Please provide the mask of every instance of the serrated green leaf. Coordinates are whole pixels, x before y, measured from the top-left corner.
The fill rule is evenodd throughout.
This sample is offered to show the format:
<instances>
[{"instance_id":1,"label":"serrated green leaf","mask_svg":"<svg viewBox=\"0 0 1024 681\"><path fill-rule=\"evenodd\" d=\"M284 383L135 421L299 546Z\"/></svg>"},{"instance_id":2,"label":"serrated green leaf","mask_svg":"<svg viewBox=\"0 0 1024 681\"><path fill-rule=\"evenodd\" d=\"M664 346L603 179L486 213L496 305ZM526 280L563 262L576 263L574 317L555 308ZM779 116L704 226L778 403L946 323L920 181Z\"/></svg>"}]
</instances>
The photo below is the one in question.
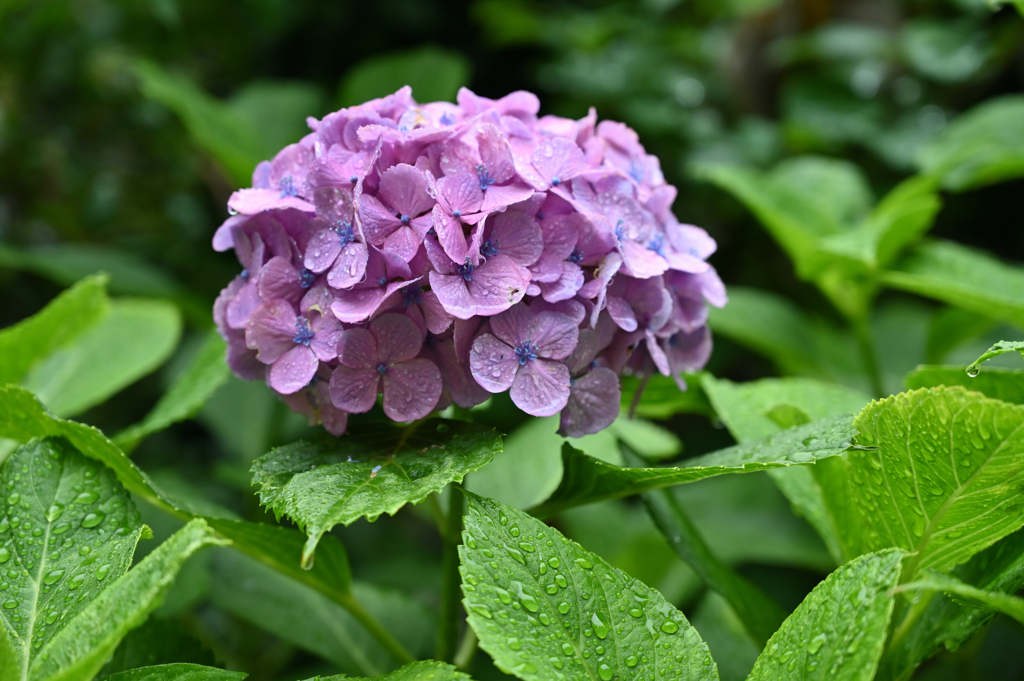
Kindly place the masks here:
<instances>
[{"instance_id":1,"label":"serrated green leaf","mask_svg":"<svg viewBox=\"0 0 1024 681\"><path fill-rule=\"evenodd\" d=\"M218 668L186 663L176 663L137 668L122 672L106 677L109 681L240 681L248 676L245 672L234 672Z\"/></svg>"},{"instance_id":2,"label":"serrated green leaf","mask_svg":"<svg viewBox=\"0 0 1024 681\"><path fill-rule=\"evenodd\" d=\"M279 516L287 516L297 523L309 536L303 559L311 558L321 536L337 524L349 524L362 517L373 520L383 513L393 514L407 503L418 503L434 492L440 492L449 482L461 482L466 474L487 464L501 447L501 438L493 429L463 422L435 419L400 428L383 425L349 433L341 438L323 436L274 449L255 462L253 483L260 485L260 501Z\"/></svg>"},{"instance_id":3,"label":"serrated green leaf","mask_svg":"<svg viewBox=\"0 0 1024 681\"><path fill-rule=\"evenodd\" d=\"M906 375L905 384L909 390L942 386L962 386L968 389L1005 402L1024 404L1024 369L989 368L975 377L970 377L965 371L963 366L932 366L924 365Z\"/></svg>"},{"instance_id":4,"label":"serrated green leaf","mask_svg":"<svg viewBox=\"0 0 1024 681\"><path fill-rule=\"evenodd\" d=\"M954 191L961 191L1019 177L1024 174L1024 95L1010 95L989 100L973 108L953 121L929 144L923 149L919 157L919 165L922 171L940 178L944 187Z\"/></svg>"},{"instance_id":5,"label":"serrated green leaf","mask_svg":"<svg viewBox=\"0 0 1024 681\"><path fill-rule=\"evenodd\" d=\"M71 416L99 403L154 370L168 358L176 346L181 332L181 317L176 307L165 301L122 299L111 302L109 311L73 341L34 366L23 381L56 415Z\"/></svg>"},{"instance_id":6,"label":"serrated green leaf","mask_svg":"<svg viewBox=\"0 0 1024 681\"><path fill-rule=\"evenodd\" d=\"M395 668L395 661L385 649L371 637L355 617L341 606L306 586L237 553L220 551L214 557L213 575L218 587L211 591L211 599L216 606L327 660L346 673L374 676ZM354 588L355 597L370 613L414 654L423 655L432 643L436 618L426 607L403 595L368 585L358 584Z\"/></svg>"},{"instance_id":7,"label":"serrated green leaf","mask_svg":"<svg viewBox=\"0 0 1024 681\"><path fill-rule=\"evenodd\" d=\"M105 589L58 632L32 661L27 677L33 681L70 681L74 679L89 679L98 672L128 631L145 621L151 611L158 606L184 561L196 551L207 545L227 543L216 538L203 520L192 521Z\"/></svg>"},{"instance_id":8,"label":"serrated green leaf","mask_svg":"<svg viewBox=\"0 0 1024 681\"><path fill-rule=\"evenodd\" d=\"M870 447L874 450L853 449L847 454L852 474L848 479L853 514L845 521L851 536L857 535L863 552L896 546L910 552L905 570L908 580L924 569L944 570L956 565L1024 525L1024 408L984 397L956 386L903 393L869 404L856 419L858 447Z\"/></svg>"},{"instance_id":9,"label":"serrated green leaf","mask_svg":"<svg viewBox=\"0 0 1024 681\"><path fill-rule=\"evenodd\" d=\"M411 85L416 100L423 102L438 100L454 101L458 89L468 83L471 69L469 61L460 53L431 46L403 52L394 52L369 58L351 67L340 84L338 101L341 106L348 107L369 100L391 94L405 85Z\"/></svg>"},{"instance_id":10,"label":"serrated green leaf","mask_svg":"<svg viewBox=\"0 0 1024 681\"><path fill-rule=\"evenodd\" d=\"M225 361L226 345L217 332L211 331L189 366L178 377L142 422L128 428L114 437L114 441L124 452L129 452L144 438L176 422L190 418L195 415L207 400L228 378L230 371Z\"/></svg>"},{"instance_id":11,"label":"serrated green leaf","mask_svg":"<svg viewBox=\"0 0 1024 681\"><path fill-rule=\"evenodd\" d=\"M532 514L544 517L578 505L628 496L651 490L690 482L721 474L746 472L814 463L820 459L841 454L848 446L855 432L850 415L800 426L753 442L742 444L688 460L682 468L621 468L587 456L567 443L563 447L563 477L557 489L545 502L530 510Z\"/></svg>"},{"instance_id":12,"label":"serrated green leaf","mask_svg":"<svg viewBox=\"0 0 1024 681\"><path fill-rule=\"evenodd\" d=\"M882 272L881 281L888 286L938 300L990 318L1006 321L1020 328L1024 328L1024 272L1020 268L1007 265L988 254L948 241L930 240L919 245L893 269Z\"/></svg>"},{"instance_id":13,"label":"serrated green leaf","mask_svg":"<svg viewBox=\"0 0 1024 681\"><path fill-rule=\"evenodd\" d=\"M452 665L434 660L424 660L408 664L395 671L380 677L366 678L347 677L342 675L317 678L309 681L367 681L471 681L469 676L458 671Z\"/></svg>"},{"instance_id":14,"label":"serrated green leaf","mask_svg":"<svg viewBox=\"0 0 1024 681\"><path fill-rule=\"evenodd\" d=\"M879 681L891 681L906 677L912 670L942 647L955 650L973 636L992 620L994 612L958 603L944 595L935 593L917 600L903 618L914 626L894 625L895 633L882 660L877 677ZM957 579L978 589L1006 594L1014 593L1024 586L1024 531L1017 531L971 558L968 562L953 569L951 574Z\"/></svg>"},{"instance_id":15,"label":"serrated green leaf","mask_svg":"<svg viewBox=\"0 0 1024 681\"><path fill-rule=\"evenodd\" d=\"M1024 599L1002 593L980 589L965 583L949 575L932 570L923 570L917 579L912 582L900 585L895 591L900 592L941 592L951 596L967 605L994 610L1009 616L1024 624Z\"/></svg>"},{"instance_id":16,"label":"serrated green leaf","mask_svg":"<svg viewBox=\"0 0 1024 681\"><path fill-rule=\"evenodd\" d=\"M887 629L895 601L888 592L897 584L900 575L902 551L889 550L860 557L838 569L812 591L770 640L755 665L747 681L810 681L818 679L833 681L869 681L873 678L886 638Z\"/></svg>"},{"instance_id":17,"label":"serrated green leaf","mask_svg":"<svg viewBox=\"0 0 1024 681\"><path fill-rule=\"evenodd\" d=\"M82 280L59 295L37 314L0 331L0 357L4 358L0 366L0 384L21 382L32 367L52 353L71 342L103 317L108 310L109 302L105 291L107 279L105 275L93 275Z\"/></svg>"},{"instance_id":18,"label":"serrated green leaf","mask_svg":"<svg viewBox=\"0 0 1024 681\"><path fill-rule=\"evenodd\" d=\"M659 593L618 570L534 518L492 500L468 494L468 508L460 551L464 601L469 621L481 644L500 668L527 681L583 677L592 679L633 678L656 674L660 677L718 680L717 670L706 645L682 614L665 601Z\"/></svg>"},{"instance_id":19,"label":"serrated green leaf","mask_svg":"<svg viewBox=\"0 0 1024 681\"><path fill-rule=\"evenodd\" d=\"M18 449L3 467L2 486L7 495L0 502L0 554L10 586L4 592L0 621L16 652L20 667L13 678L24 679L36 653L74 619L104 588L127 571L143 527L131 499L109 470L82 456L62 439L34 440Z\"/></svg>"}]
</instances>

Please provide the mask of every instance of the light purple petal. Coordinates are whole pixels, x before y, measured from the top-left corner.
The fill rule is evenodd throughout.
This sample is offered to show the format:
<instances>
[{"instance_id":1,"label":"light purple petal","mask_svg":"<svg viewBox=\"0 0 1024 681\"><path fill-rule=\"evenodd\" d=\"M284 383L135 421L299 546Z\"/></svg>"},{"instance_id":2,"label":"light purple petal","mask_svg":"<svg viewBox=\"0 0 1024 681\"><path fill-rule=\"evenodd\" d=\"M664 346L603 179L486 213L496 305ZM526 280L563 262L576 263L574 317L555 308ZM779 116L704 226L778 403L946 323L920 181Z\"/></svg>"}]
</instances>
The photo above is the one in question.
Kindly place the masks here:
<instances>
[{"instance_id":1,"label":"light purple petal","mask_svg":"<svg viewBox=\"0 0 1024 681\"><path fill-rule=\"evenodd\" d=\"M466 286L476 306L475 314L490 316L509 308L523 299L530 281L529 270L516 264L510 259L501 254L490 259L484 264L476 268L472 274L472 279Z\"/></svg>"},{"instance_id":2,"label":"light purple petal","mask_svg":"<svg viewBox=\"0 0 1024 681\"><path fill-rule=\"evenodd\" d=\"M552 254L561 260L568 258L577 244L580 226L586 221L578 212L565 215L555 215L544 220L542 224L544 235L544 251Z\"/></svg>"},{"instance_id":3,"label":"light purple petal","mask_svg":"<svg viewBox=\"0 0 1024 681\"><path fill-rule=\"evenodd\" d=\"M313 205L297 197L289 196L282 197L280 191L275 189L242 189L233 193L228 202L228 209L242 215L252 215L269 210L291 208L306 212L315 212Z\"/></svg>"},{"instance_id":4,"label":"light purple petal","mask_svg":"<svg viewBox=\"0 0 1024 681\"><path fill-rule=\"evenodd\" d=\"M294 343L292 348L279 357L272 365L269 374L269 382L271 387L278 392L284 394L294 393L306 386L313 377L319 364L312 350L308 347Z\"/></svg>"},{"instance_id":5,"label":"light purple petal","mask_svg":"<svg viewBox=\"0 0 1024 681\"><path fill-rule=\"evenodd\" d=\"M629 332L637 330L638 326L636 317L630 305L623 299L617 296L608 296L606 300L606 308L613 321L623 330Z\"/></svg>"},{"instance_id":6,"label":"light purple petal","mask_svg":"<svg viewBox=\"0 0 1024 681\"><path fill-rule=\"evenodd\" d=\"M218 252L223 252L234 248L234 231L249 220L250 216L244 215L236 215L228 218L221 224L215 232L212 242L214 250Z\"/></svg>"},{"instance_id":7,"label":"light purple petal","mask_svg":"<svg viewBox=\"0 0 1024 681\"><path fill-rule=\"evenodd\" d=\"M567 262L561 262L560 277L555 282L543 282L539 284L544 300L553 303L572 299L580 290L584 284L584 274L582 269L577 265Z\"/></svg>"},{"instance_id":8,"label":"light purple petal","mask_svg":"<svg viewBox=\"0 0 1024 681\"><path fill-rule=\"evenodd\" d=\"M559 313L548 311L538 313L533 323L532 338L538 349L538 356L547 359L555 359L560 360L569 356L577 344L579 330L577 324L569 316Z\"/></svg>"},{"instance_id":9,"label":"light purple petal","mask_svg":"<svg viewBox=\"0 0 1024 681\"><path fill-rule=\"evenodd\" d=\"M426 177L421 171L410 165L402 163L390 168L381 174L379 185L379 195L398 215L406 215L412 218L420 215L430 210L434 206L434 201L427 192L428 181Z\"/></svg>"},{"instance_id":10,"label":"light purple petal","mask_svg":"<svg viewBox=\"0 0 1024 681\"><path fill-rule=\"evenodd\" d=\"M430 291L424 291L420 295L422 301L420 307L428 330L434 334L440 334L449 328L453 321L453 317L447 313L434 292Z\"/></svg>"},{"instance_id":11,"label":"light purple petal","mask_svg":"<svg viewBox=\"0 0 1024 681\"><path fill-rule=\"evenodd\" d=\"M345 329L338 340L337 354L341 365L353 369L371 369L375 372L377 366L380 362L375 338L368 330L360 328Z\"/></svg>"},{"instance_id":12,"label":"light purple petal","mask_svg":"<svg viewBox=\"0 0 1024 681\"><path fill-rule=\"evenodd\" d=\"M403 314L387 313L376 318L369 324L369 330L375 338L380 360L385 366L409 361L419 353L423 340L423 334L413 321Z\"/></svg>"},{"instance_id":13,"label":"light purple petal","mask_svg":"<svg viewBox=\"0 0 1024 681\"><path fill-rule=\"evenodd\" d=\"M329 362L337 357L340 337L343 332L343 326L333 315L329 310L325 314L317 315L311 320L310 325L314 335L309 346L319 361Z\"/></svg>"},{"instance_id":14,"label":"light purple petal","mask_svg":"<svg viewBox=\"0 0 1024 681\"><path fill-rule=\"evenodd\" d=\"M362 280L365 275L368 261L368 250L365 244L358 242L350 242L345 248L341 250L334 265L327 275L328 284L332 287L338 289L344 289L353 286Z\"/></svg>"},{"instance_id":15,"label":"light purple petal","mask_svg":"<svg viewBox=\"0 0 1024 681\"><path fill-rule=\"evenodd\" d=\"M463 215L479 212L484 193L480 189L478 178L474 175L465 172L454 175L442 177L436 183L438 202L444 212L451 216L457 210Z\"/></svg>"},{"instance_id":16,"label":"light purple petal","mask_svg":"<svg viewBox=\"0 0 1024 681\"><path fill-rule=\"evenodd\" d=\"M372 196L362 195L359 199L359 216L364 236L367 242L376 246L382 245L387 237L402 225L401 221L379 201Z\"/></svg>"},{"instance_id":17,"label":"light purple petal","mask_svg":"<svg viewBox=\"0 0 1024 681\"><path fill-rule=\"evenodd\" d=\"M332 266L342 249L338 233L331 229L321 229L315 233L308 243L303 262L304 266L311 271L317 273L323 272Z\"/></svg>"},{"instance_id":18,"label":"light purple petal","mask_svg":"<svg viewBox=\"0 0 1024 681\"><path fill-rule=\"evenodd\" d=\"M509 389L513 384L516 374L520 367L519 359L515 353L513 348L489 334L484 334L475 340L470 351L469 359L472 376L481 387L492 393L499 393Z\"/></svg>"},{"instance_id":19,"label":"light purple petal","mask_svg":"<svg viewBox=\"0 0 1024 681\"><path fill-rule=\"evenodd\" d=\"M621 392L618 379L613 371L603 367L598 367L591 370L585 375L575 380L570 390L570 396L561 414L559 434L570 437L578 437L599 432L611 424L618 416L620 410Z\"/></svg>"},{"instance_id":20,"label":"light purple petal","mask_svg":"<svg viewBox=\"0 0 1024 681\"><path fill-rule=\"evenodd\" d=\"M280 299L295 303L301 298L305 291L302 287L299 271L293 266L288 259L280 256L276 256L270 259L259 272L258 283L258 290L261 299L266 300Z\"/></svg>"},{"instance_id":21,"label":"light purple petal","mask_svg":"<svg viewBox=\"0 0 1024 681\"><path fill-rule=\"evenodd\" d=\"M467 320L477 314L476 301L471 295L462 275L445 275L438 272L429 272L429 278L431 289L437 296L440 303L447 312L458 319Z\"/></svg>"},{"instance_id":22,"label":"light purple petal","mask_svg":"<svg viewBox=\"0 0 1024 681\"><path fill-rule=\"evenodd\" d=\"M396 256L407 263L415 256L422 242L422 236L415 230L410 227L402 226L396 230L385 240L382 248L386 251Z\"/></svg>"},{"instance_id":23,"label":"light purple petal","mask_svg":"<svg viewBox=\"0 0 1024 681\"><path fill-rule=\"evenodd\" d=\"M387 295L389 289L380 287L357 289L342 291L337 294L335 302L331 306L331 310L338 319L345 323L358 323L366 320L380 307Z\"/></svg>"},{"instance_id":24,"label":"light purple petal","mask_svg":"<svg viewBox=\"0 0 1024 681\"><path fill-rule=\"evenodd\" d=\"M349 413L362 413L370 410L375 404L380 381L380 375L376 368L355 369L342 365L335 369L329 384L329 393L331 401L336 407Z\"/></svg>"},{"instance_id":25,"label":"light purple petal","mask_svg":"<svg viewBox=\"0 0 1024 681\"><path fill-rule=\"evenodd\" d=\"M383 408L386 415L393 420L403 422L423 418L431 412L437 403L442 391L442 382L440 372L434 363L426 359L419 358L388 367L383 376Z\"/></svg>"},{"instance_id":26,"label":"light purple petal","mask_svg":"<svg viewBox=\"0 0 1024 681\"><path fill-rule=\"evenodd\" d=\"M508 257L518 264L527 267L537 261L544 248L543 237L540 226L534 218L522 212L514 210L509 210L494 217L489 238L500 254Z\"/></svg>"},{"instance_id":27,"label":"light purple petal","mask_svg":"<svg viewBox=\"0 0 1024 681\"><path fill-rule=\"evenodd\" d=\"M628 274L638 279L644 279L660 275L669 269L668 262L660 255L640 244L628 239L620 241L619 250L623 259L623 264Z\"/></svg>"},{"instance_id":28,"label":"light purple petal","mask_svg":"<svg viewBox=\"0 0 1024 681\"><path fill-rule=\"evenodd\" d=\"M481 162L488 174L495 184L503 184L513 177L515 170L512 154L507 141L502 133L495 126L485 123L477 133L477 140Z\"/></svg>"},{"instance_id":29,"label":"light purple petal","mask_svg":"<svg viewBox=\"0 0 1024 681\"><path fill-rule=\"evenodd\" d=\"M480 210L483 214L501 210L512 205L529 199L535 192L533 188L518 182L504 186L492 185L485 191Z\"/></svg>"},{"instance_id":30,"label":"light purple petal","mask_svg":"<svg viewBox=\"0 0 1024 681\"><path fill-rule=\"evenodd\" d=\"M283 300L272 300L262 305L254 311L246 328L246 342L249 347L258 351L258 360L269 365L296 345L293 339L296 334L296 314L292 305Z\"/></svg>"},{"instance_id":31,"label":"light purple petal","mask_svg":"<svg viewBox=\"0 0 1024 681\"><path fill-rule=\"evenodd\" d=\"M459 362L456 352L453 338L436 342L424 353L436 363L442 375L444 388L449 391L452 401L457 405L463 408L470 408L486 401L491 394L481 387L472 376L468 359L464 364Z\"/></svg>"},{"instance_id":32,"label":"light purple petal","mask_svg":"<svg viewBox=\"0 0 1024 681\"><path fill-rule=\"evenodd\" d=\"M672 373L668 358L658 342L652 330L648 328L645 331L646 348L656 367L662 375L668 376Z\"/></svg>"},{"instance_id":33,"label":"light purple petal","mask_svg":"<svg viewBox=\"0 0 1024 681\"><path fill-rule=\"evenodd\" d=\"M354 221L354 205L352 191L347 188L331 186L316 190L314 194L314 201L318 217L322 218L331 228L335 228L345 223L352 225Z\"/></svg>"},{"instance_id":34,"label":"light purple petal","mask_svg":"<svg viewBox=\"0 0 1024 681\"><path fill-rule=\"evenodd\" d=\"M253 312L262 302L259 296L257 285L250 279L227 304L225 318L227 325L235 329L243 329L248 322Z\"/></svg>"},{"instance_id":35,"label":"light purple petal","mask_svg":"<svg viewBox=\"0 0 1024 681\"><path fill-rule=\"evenodd\" d=\"M468 247L462 222L445 214L440 206L436 206L433 212L434 228L438 238L438 242L448 257L454 262L460 263L464 261L468 251Z\"/></svg>"},{"instance_id":36,"label":"light purple petal","mask_svg":"<svg viewBox=\"0 0 1024 681\"><path fill-rule=\"evenodd\" d=\"M534 167L547 184L557 186L574 178L586 169L586 160L581 150L573 141L560 137L548 137L543 139L533 153L531 159Z\"/></svg>"},{"instance_id":37,"label":"light purple petal","mask_svg":"<svg viewBox=\"0 0 1024 681\"><path fill-rule=\"evenodd\" d=\"M490 321L492 333L502 341L514 347L521 342L533 339L533 335L536 331L536 314L525 304L518 304L492 317Z\"/></svg>"},{"instance_id":38,"label":"light purple petal","mask_svg":"<svg viewBox=\"0 0 1024 681\"><path fill-rule=\"evenodd\" d=\"M570 393L570 375L567 367L560 362L538 359L528 361L517 373L510 391L510 396L514 404L530 415L544 417L556 414L566 406Z\"/></svg>"},{"instance_id":39,"label":"light purple petal","mask_svg":"<svg viewBox=\"0 0 1024 681\"><path fill-rule=\"evenodd\" d=\"M688 333L681 331L669 338L665 345L666 354L673 373L682 372L694 372L703 368L710 356L712 349L712 340L710 330L705 326Z\"/></svg>"}]
</instances>

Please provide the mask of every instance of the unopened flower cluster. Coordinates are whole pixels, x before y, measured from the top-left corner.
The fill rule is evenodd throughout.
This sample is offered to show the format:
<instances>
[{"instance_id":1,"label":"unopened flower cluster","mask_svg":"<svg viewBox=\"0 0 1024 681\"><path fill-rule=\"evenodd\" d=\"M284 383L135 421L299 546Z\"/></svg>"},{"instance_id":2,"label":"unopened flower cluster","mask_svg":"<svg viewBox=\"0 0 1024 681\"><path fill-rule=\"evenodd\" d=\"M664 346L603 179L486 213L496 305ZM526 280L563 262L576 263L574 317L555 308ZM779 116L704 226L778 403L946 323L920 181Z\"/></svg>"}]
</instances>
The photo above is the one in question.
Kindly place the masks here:
<instances>
[{"instance_id":1,"label":"unopened flower cluster","mask_svg":"<svg viewBox=\"0 0 1024 681\"><path fill-rule=\"evenodd\" d=\"M243 378L264 380L294 408L336 435L344 432L348 414L369 411L381 394L384 413L396 422L417 419L452 403L469 408L504 390L521 410L539 417L561 413L561 432L574 437L596 432L615 420L621 403L618 376L625 372L676 375L703 367L711 350L706 304L725 305L725 288L706 260L716 245L703 229L679 223L670 210L677 191L664 181L657 158L646 153L635 132L619 122L597 121L594 110L581 120L539 115L536 96L520 91L495 101L461 90L457 102L417 104L405 87L393 95L308 121L312 132L255 169L252 188L237 191L227 204L231 215L213 237L216 250L234 249L243 269L217 299L214 314L234 371Z\"/></svg>"}]
</instances>

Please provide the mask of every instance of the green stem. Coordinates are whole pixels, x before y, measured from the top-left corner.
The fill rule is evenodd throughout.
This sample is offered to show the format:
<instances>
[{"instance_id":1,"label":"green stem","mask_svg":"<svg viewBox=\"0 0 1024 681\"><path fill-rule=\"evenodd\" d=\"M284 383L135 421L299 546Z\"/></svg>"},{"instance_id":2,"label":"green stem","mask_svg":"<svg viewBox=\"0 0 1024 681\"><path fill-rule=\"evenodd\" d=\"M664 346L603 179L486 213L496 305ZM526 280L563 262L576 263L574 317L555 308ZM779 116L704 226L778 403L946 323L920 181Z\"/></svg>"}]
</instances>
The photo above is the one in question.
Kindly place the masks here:
<instances>
[{"instance_id":1,"label":"green stem","mask_svg":"<svg viewBox=\"0 0 1024 681\"><path fill-rule=\"evenodd\" d=\"M853 330L857 338L860 349L870 381L872 390L876 397L881 397L885 394L881 376L881 373L872 339L870 327L866 319L854 319L852 322Z\"/></svg>"},{"instance_id":2,"label":"green stem","mask_svg":"<svg viewBox=\"0 0 1024 681\"><path fill-rule=\"evenodd\" d=\"M443 536L441 612L438 633L436 658L442 661L452 662L455 657L462 617L458 546L461 540L462 520L464 509L464 495L458 486L452 484L449 488L449 507Z\"/></svg>"},{"instance_id":3,"label":"green stem","mask_svg":"<svg viewBox=\"0 0 1024 681\"><path fill-rule=\"evenodd\" d=\"M454 660L454 664L458 670L468 673L478 647L478 641L475 632L472 628L467 627Z\"/></svg>"},{"instance_id":4,"label":"green stem","mask_svg":"<svg viewBox=\"0 0 1024 681\"><path fill-rule=\"evenodd\" d=\"M403 665L416 660L401 643L394 638L388 630L384 628L376 618L363 608L353 596L349 595L344 600L337 600L391 655Z\"/></svg>"}]
</instances>

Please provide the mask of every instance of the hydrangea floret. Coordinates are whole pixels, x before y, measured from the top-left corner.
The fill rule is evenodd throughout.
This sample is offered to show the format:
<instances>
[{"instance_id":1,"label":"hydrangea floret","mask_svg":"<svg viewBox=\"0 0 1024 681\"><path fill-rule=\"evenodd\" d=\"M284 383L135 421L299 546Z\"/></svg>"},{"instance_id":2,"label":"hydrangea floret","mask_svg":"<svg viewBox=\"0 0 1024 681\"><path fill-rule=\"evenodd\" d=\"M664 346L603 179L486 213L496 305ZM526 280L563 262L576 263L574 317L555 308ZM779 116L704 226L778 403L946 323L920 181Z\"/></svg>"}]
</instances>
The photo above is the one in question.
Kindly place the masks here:
<instances>
[{"instance_id":1,"label":"hydrangea floret","mask_svg":"<svg viewBox=\"0 0 1024 681\"><path fill-rule=\"evenodd\" d=\"M239 377L264 380L293 408L338 436L345 431L348 414L370 410L381 394L384 413L397 422L418 419L452 404L468 409L505 390L522 411L539 417L561 413L561 433L576 437L602 430L619 415L620 375L662 373L686 387L680 374L701 369L712 351L706 306L726 304L725 287L707 260L717 246L703 229L678 222L671 209L677 190L665 182L657 157L647 154L634 131L618 122L598 121L593 109L581 120L539 115L538 97L521 91L493 101L462 88L455 103L417 104L408 86L389 96L307 121L312 132L255 169L252 188L235 191L228 203L230 215L213 236L214 249L235 251L243 270L221 293L213 309L217 327L228 344L228 363Z\"/></svg>"}]
</instances>

